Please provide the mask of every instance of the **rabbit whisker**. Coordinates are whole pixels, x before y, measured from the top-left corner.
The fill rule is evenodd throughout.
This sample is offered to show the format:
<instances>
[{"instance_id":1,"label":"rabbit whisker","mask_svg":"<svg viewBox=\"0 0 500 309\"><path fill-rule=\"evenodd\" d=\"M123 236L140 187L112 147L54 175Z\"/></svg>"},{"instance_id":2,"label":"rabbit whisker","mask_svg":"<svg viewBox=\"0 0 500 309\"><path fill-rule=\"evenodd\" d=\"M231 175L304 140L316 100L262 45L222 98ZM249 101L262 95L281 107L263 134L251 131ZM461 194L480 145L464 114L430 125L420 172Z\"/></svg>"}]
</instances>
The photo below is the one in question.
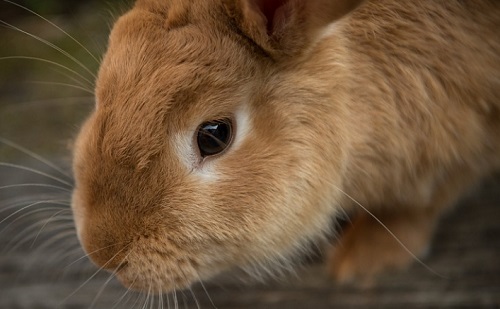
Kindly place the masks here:
<instances>
[{"instance_id":1,"label":"rabbit whisker","mask_svg":"<svg viewBox=\"0 0 500 309\"><path fill-rule=\"evenodd\" d=\"M173 291L173 293L174 309L178 309L179 308L177 296L177 292L175 288Z\"/></svg>"},{"instance_id":2,"label":"rabbit whisker","mask_svg":"<svg viewBox=\"0 0 500 309\"><path fill-rule=\"evenodd\" d=\"M13 30L14 30L29 36L36 40L57 51L72 61L83 69L90 74L93 78L97 78L95 74L86 66L66 51L61 48L58 46L44 39L33 34L23 30L9 23L2 20L0 20L0 24L2 24Z\"/></svg>"},{"instance_id":3,"label":"rabbit whisker","mask_svg":"<svg viewBox=\"0 0 500 309\"><path fill-rule=\"evenodd\" d=\"M144 303L142 307L142 309L145 309L148 304L150 300L151 286L149 286L147 294L144 296L146 297Z\"/></svg>"},{"instance_id":4,"label":"rabbit whisker","mask_svg":"<svg viewBox=\"0 0 500 309\"><path fill-rule=\"evenodd\" d=\"M49 64L64 69L64 70L69 72L80 78L89 84L86 86L94 86L93 82L76 71L66 66L54 61L47 59L37 57L29 56L6 56L4 57L0 57L0 60L30 60ZM72 79L78 83L82 82L76 79ZM85 84L81 84L82 88Z\"/></svg>"},{"instance_id":5,"label":"rabbit whisker","mask_svg":"<svg viewBox=\"0 0 500 309\"><path fill-rule=\"evenodd\" d=\"M96 271L84 282L70 294L61 301L59 305L60 306L65 303L79 291L88 283L101 272L102 272L107 265L119 254L129 246L130 245L126 245L115 254L104 264Z\"/></svg>"},{"instance_id":6,"label":"rabbit whisker","mask_svg":"<svg viewBox=\"0 0 500 309\"><path fill-rule=\"evenodd\" d=\"M135 301L134 302L130 308L136 308L136 305L143 296L144 298L144 295L143 294L139 294L135 297ZM137 278L137 275L132 282L132 286L134 284ZM132 290L130 288L129 289L128 287L127 292ZM112 308L113 309L118 305L118 303ZM129 298L130 300L130 297Z\"/></svg>"},{"instance_id":7,"label":"rabbit whisker","mask_svg":"<svg viewBox=\"0 0 500 309\"><path fill-rule=\"evenodd\" d=\"M43 223L44 222L35 222L30 225L26 227L19 233L14 237L5 245L4 249L11 248L8 250L11 251L15 250L15 247L10 248L10 243L16 243L21 244L27 242L27 240L32 239L34 236L29 236L31 232L35 235L34 230L38 229ZM59 210L60 209L56 209L52 208L53 209L48 209L36 210L34 211L29 213L29 215L33 215L34 213L39 212L37 213L44 211L44 212L49 211ZM23 242L23 239L27 239L25 240Z\"/></svg>"},{"instance_id":8,"label":"rabbit whisker","mask_svg":"<svg viewBox=\"0 0 500 309\"><path fill-rule=\"evenodd\" d=\"M209 294L209 293L200 277L197 271L195 269L195 274L197 275L198 279L199 282L202 288L209 300L213 308L217 309L217 307L214 303L213 300Z\"/></svg>"},{"instance_id":9,"label":"rabbit whisker","mask_svg":"<svg viewBox=\"0 0 500 309\"><path fill-rule=\"evenodd\" d=\"M51 70L51 71L55 72L60 75L61 75L67 80L73 81L75 84L93 93L93 90L95 86L94 84L90 82L90 84L86 84L82 81L77 78L78 77L73 76L61 69L56 67L52 67Z\"/></svg>"},{"instance_id":10,"label":"rabbit whisker","mask_svg":"<svg viewBox=\"0 0 500 309\"><path fill-rule=\"evenodd\" d=\"M32 203L26 206L25 206L11 214L6 217L1 221L0 220L0 225L9 219L15 216L25 210L38 205L43 205L47 204L52 205L50 204L61 205L66 205L68 204L55 200L48 200L44 201L41 201ZM0 233L6 229L12 222L10 224L0 230ZM15 221L20 218L21 217L16 217ZM26 215L21 216L22 217Z\"/></svg>"},{"instance_id":11,"label":"rabbit whisker","mask_svg":"<svg viewBox=\"0 0 500 309\"><path fill-rule=\"evenodd\" d=\"M85 92L93 95L95 93L91 90L87 89L87 88L72 84L67 83L55 82L34 81L33 81L28 82L28 83L44 85L59 86L67 87L76 89L81 90Z\"/></svg>"},{"instance_id":12,"label":"rabbit whisker","mask_svg":"<svg viewBox=\"0 0 500 309\"><path fill-rule=\"evenodd\" d=\"M64 104L71 104L69 103L78 104L86 104L93 103L94 96L69 96L65 97L51 98L29 101L21 102L16 102L14 106L10 107L12 111L14 108L20 109L26 107L30 105L35 105L39 108L41 105ZM86 100L85 102L81 102L81 100Z\"/></svg>"},{"instance_id":13,"label":"rabbit whisker","mask_svg":"<svg viewBox=\"0 0 500 309\"><path fill-rule=\"evenodd\" d=\"M14 164L4 162L0 162L0 166L21 170L33 173L50 179L54 180L71 188L73 187L73 184L62 179L54 176L47 173L45 173L36 169Z\"/></svg>"},{"instance_id":14,"label":"rabbit whisker","mask_svg":"<svg viewBox=\"0 0 500 309\"><path fill-rule=\"evenodd\" d=\"M189 289L190 293L193 298L193 299L195 302L197 309L201 309L200 303L199 302L192 288L193 287L189 287Z\"/></svg>"},{"instance_id":15,"label":"rabbit whisker","mask_svg":"<svg viewBox=\"0 0 500 309\"><path fill-rule=\"evenodd\" d=\"M0 142L25 154L53 169L66 177L71 180L72 178L70 175L54 163L30 150L24 147L5 138L1 137L0 138Z\"/></svg>"},{"instance_id":16,"label":"rabbit whisker","mask_svg":"<svg viewBox=\"0 0 500 309\"><path fill-rule=\"evenodd\" d=\"M85 254L69 264L64 267L64 268L68 268L79 261L90 257L91 255L106 249L119 245L124 243L126 242L120 242L104 247ZM123 249L120 250L120 252L129 246L130 245L126 245Z\"/></svg>"},{"instance_id":17,"label":"rabbit whisker","mask_svg":"<svg viewBox=\"0 0 500 309\"><path fill-rule=\"evenodd\" d=\"M43 231L44 229L49 223L54 222L54 219L60 215L62 213L70 211L69 209L62 209L64 210L60 210L48 218L36 235L31 245L32 248Z\"/></svg>"},{"instance_id":18,"label":"rabbit whisker","mask_svg":"<svg viewBox=\"0 0 500 309\"><path fill-rule=\"evenodd\" d=\"M59 229L54 228L53 231L57 231L60 230L57 234L57 235L52 236L43 243L42 243L37 247L37 251L41 252L43 249L47 248L63 239L71 237L72 239L75 235L75 231L71 229L67 229L67 227L63 226L64 227L59 227Z\"/></svg>"},{"instance_id":19,"label":"rabbit whisker","mask_svg":"<svg viewBox=\"0 0 500 309\"><path fill-rule=\"evenodd\" d=\"M68 189L63 187L52 185L40 183L24 183L22 184L16 184L12 185L0 186L0 190L14 189L19 188L29 187L46 188L60 190L66 192L71 193L71 190Z\"/></svg>"},{"instance_id":20,"label":"rabbit whisker","mask_svg":"<svg viewBox=\"0 0 500 309\"><path fill-rule=\"evenodd\" d=\"M13 213L10 215L15 215L20 212L27 209L27 208L24 207L20 209L18 209L19 207L28 204L37 204L32 206L42 205L40 203L38 204L35 203L47 201L47 204L49 204L53 201L52 199L46 200L41 200L39 195L39 197L27 200L18 201L16 198L16 202L10 203L12 204L6 203L2 210L0 210L0 214L6 212L10 210L17 209L17 213ZM52 210L53 209L66 209L69 204L63 203L65 201L63 201L59 204L53 204ZM9 219L11 219L6 217L0 223L1 224ZM22 217L26 216L24 213ZM45 209L47 208L43 208L41 209ZM58 206L61 205L63 206Z\"/></svg>"},{"instance_id":21,"label":"rabbit whisker","mask_svg":"<svg viewBox=\"0 0 500 309\"><path fill-rule=\"evenodd\" d=\"M411 251L392 231L375 215L355 199L338 187L336 187L339 191L352 201L371 217L385 230L386 230L395 241L419 264L432 273L437 276L444 279L448 279L446 276L440 273L433 269L424 262Z\"/></svg>"},{"instance_id":22,"label":"rabbit whisker","mask_svg":"<svg viewBox=\"0 0 500 309\"><path fill-rule=\"evenodd\" d=\"M124 303L128 303L129 302L132 295L131 293L130 295L131 289L129 288L127 288L125 292L115 301L115 303L111 309L113 309L117 308L125 298L126 297L128 296L127 301ZM133 284L135 281L134 279Z\"/></svg>"},{"instance_id":23,"label":"rabbit whisker","mask_svg":"<svg viewBox=\"0 0 500 309\"><path fill-rule=\"evenodd\" d=\"M34 257L39 256L46 256L48 252L44 250L57 242L62 242L67 239L74 239L74 231L65 230L67 231L61 231L63 232L59 232L55 235L47 240L43 243L39 245L35 251L34 251L32 256ZM33 264L37 264L37 268L39 261L35 258L34 258L31 263L27 264L26 267L28 269L33 269ZM55 252L50 251L50 252L55 253Z\"/></svg>"},{"instance_id":24,"label":"rabbit whisker","mask_svg":"<svg viewBox=\"0 0 500 309\"><path fill-rule=\"evenodd\" d=\"M86 47L72 36L60 27L48 19L28 8L17 3L13 2L9 0L2 0L5 2L9 3L18 7L26 11L31 13L36 16L40 18L54 27L64 34L72 40L77 44L84 50L94 59L97 64L101 63L100 62L94 54L89 51Z\"/></svg>"},{"instance_id":25,"label":"rabbit whisker","mask_svg":"<svg viewBox=\"0 0 500 309\"><path fill-rule=\"evenodd\" d=\"M115 277L117 270L113 270L109 275L107 279L102 285L102 286L97 293L94 298L89 307L89 309L93 309L96 304L99 298L102 294L113 278ZM121 261L116 269L120 269L119 268L126 263L126 258L127 258L129 254L127 254L127 256Z\"/></svg>"}]
</instances>

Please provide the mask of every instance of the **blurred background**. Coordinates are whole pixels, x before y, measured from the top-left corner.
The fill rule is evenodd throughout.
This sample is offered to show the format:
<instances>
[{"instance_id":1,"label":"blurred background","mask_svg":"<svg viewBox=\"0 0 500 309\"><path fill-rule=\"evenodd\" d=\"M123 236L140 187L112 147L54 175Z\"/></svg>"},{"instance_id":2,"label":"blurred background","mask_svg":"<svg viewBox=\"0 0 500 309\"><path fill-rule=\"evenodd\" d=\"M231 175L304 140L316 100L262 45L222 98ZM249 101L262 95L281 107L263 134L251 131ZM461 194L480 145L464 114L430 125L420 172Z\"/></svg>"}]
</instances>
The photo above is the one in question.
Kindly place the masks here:
<instances>
[{"instance_id":1,"label":"blurred background","mask_svg":"<svg viewBox=\"0 0 500 309\"><path fill-rule=\"evenodd\" d=\"M75 132L82 118L92 107L93 101L92 92L94 79L100 58L105 50L108 33L114 19L130 6L126 1L66 1L48 0L14 1L26 10L8 1L0 0L1 38L0 59L0 88L1 94L0 109L1 113L0 124L0 131L3 137L11 139L35 149L41 154L62 155L56 147L61 147ZM5 157L7 149L1 149L0 156ZM42 18L50 20L56 27Z\"/></svg>"},{"instance_id":2,"label":"blurred background","mask_svg":"<svg viewBox=\"0 0 500 309\"><path fill-rule=\"evenodd\" d=\"M0 309L81 308L125 308L160 307L160 299L146 303L143 296L127 292L107 274L98 271L83 257L75 236L68 204L71 190L70 153L71 141L83 119L93 107L93 81L102 55L105 50L109 30L115 19L130 7L130 1L80 1L44 0L8 1L0 0ZM499 177L491 180L463 201L454 212L445 217L437 232L429 257L424 260L427 265L445 277L440 277L419 265L414 265L407 271L388 274L371 287L339 286L332 283L319 263L321 256L315 257L296 273L262 283L250 281L242 274L230 273L187 291L163 297L164 307L198 308L403 308L500 308L500 182Z\"/></svg>"}]
</instances>

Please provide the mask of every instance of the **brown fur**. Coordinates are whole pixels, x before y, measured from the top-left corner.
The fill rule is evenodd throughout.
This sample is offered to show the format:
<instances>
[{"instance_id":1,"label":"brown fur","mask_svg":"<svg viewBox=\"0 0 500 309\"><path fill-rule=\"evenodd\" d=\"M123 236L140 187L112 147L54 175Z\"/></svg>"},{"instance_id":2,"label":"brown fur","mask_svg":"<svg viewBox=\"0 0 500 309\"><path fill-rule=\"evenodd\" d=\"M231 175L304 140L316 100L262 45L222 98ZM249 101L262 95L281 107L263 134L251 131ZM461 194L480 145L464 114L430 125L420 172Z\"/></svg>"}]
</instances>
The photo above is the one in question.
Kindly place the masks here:
<instances>
[{"instance_id":1,"label":"brown fur","mask_svg":"<svg viewBox=\"0 0 500 309\"><path fill-rule=\"evenodd\" d=\"M360 208L359 203L382 221L417 256L425 251L439 215L471 186L500 166L500 3L496 1L364 1L275 1L277 11L266 12L259 0L139 0L133 9L117 21L110 36L109 47L100 70L96 89L97 107L83 127L75 144L74 165L76 180L73 207L80 239L93 261L104 268L113 269L124 284L137 289L164 291L184 287L228 269L256 265L278 267L310 241L319 239L330 229L331 218L345 211L358 215L331 254L330 264L333 274L342 280L373 275L389 267L403 267L413 259L378 222ZM177 135L193 136L198 125L207 120L231 117L241 109L249 116L248 133L225 153L187 168L179 154ZM333 21L333 28L328 36L323 31ZM202 177L206 167L209 178Z\"/></svg>"}]
</instances>

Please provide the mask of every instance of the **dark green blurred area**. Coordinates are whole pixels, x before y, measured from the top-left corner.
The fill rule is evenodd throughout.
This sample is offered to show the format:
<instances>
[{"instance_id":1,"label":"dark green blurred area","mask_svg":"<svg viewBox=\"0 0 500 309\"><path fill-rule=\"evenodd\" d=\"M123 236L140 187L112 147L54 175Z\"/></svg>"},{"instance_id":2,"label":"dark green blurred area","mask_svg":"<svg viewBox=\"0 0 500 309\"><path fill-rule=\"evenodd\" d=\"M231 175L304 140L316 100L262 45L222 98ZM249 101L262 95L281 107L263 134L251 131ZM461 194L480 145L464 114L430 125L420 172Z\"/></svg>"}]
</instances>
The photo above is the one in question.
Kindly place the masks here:
<instances>
[{"instance_id":1,"label":"dark green blurred area","mask_svg":"<svg viewBox=\"0 0 500 309\"><path fill-rule=\"evenodd\" d=\"M76 12L81 5L92 2L98 2L96 1L89 1L75 0L71 1L49 0L24 0L22 1L14 1L18 4L26 7L42 15L51 14L49 15L71 14ZM24 15L23 12L18 12L14 15ZM12 12L12 8L7 11Z\"/></svg>"},{"instance_id":2,"label":"dark green blurred area","mask_svg":"<svg viewBox=\"0 0 500 309\"><path fill-rule=\"evenodd\" d=\"M69 146L78 129L80 124L93 107L93 87L100 60L106 48L108 34L114 20L130 7L132 1L122 1L114 0L102 1L20 0L8 1L0 0L0 84L0 137L8 139L44 156L58 158L70 158ZM28 158L10 147L0 144L0 162L22 162Z\"/></svg>"},{"instance_id":3,"label":"dark green blurred area","mask_svg":"<svg viewBox=\"0 0 500 309\"><path fill-rule=\"evenodd\" d=\"M26 11L20 11L15 9L16 6L11 4L9 8L9 2L13 2L36 12L44 16L49 15L68 15L77 14L81 7L90 5L95 6L110 7L123 6L124 4L128 4L132 1L120 0L109 0L105 1L87 0L74 0L70 1L54 0L10 0L7 2L3 0L5 6L0 13L3 18L18 17L21 15L29 15L30 13Z\"/></svg>"}]
</instances>

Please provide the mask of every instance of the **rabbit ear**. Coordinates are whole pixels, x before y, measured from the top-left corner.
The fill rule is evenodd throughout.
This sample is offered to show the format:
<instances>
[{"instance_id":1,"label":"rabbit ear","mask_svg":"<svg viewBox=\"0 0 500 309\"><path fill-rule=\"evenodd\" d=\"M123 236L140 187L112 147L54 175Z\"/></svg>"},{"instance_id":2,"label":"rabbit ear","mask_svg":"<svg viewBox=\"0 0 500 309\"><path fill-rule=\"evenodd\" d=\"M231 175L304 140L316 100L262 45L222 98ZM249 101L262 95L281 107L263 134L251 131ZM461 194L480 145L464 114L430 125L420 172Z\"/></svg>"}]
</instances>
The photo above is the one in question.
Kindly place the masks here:
<instances>
[{"instance_id":1,"label":"rabbit ear","mask_svg":"<svg viewBox=\"0 0 500 309\"><path fill-rule=\"evenodd\" d=\"M223 0L227 10L240 29L250 38L268 53L273 56L295 55L304 51L311 45L328 25L355 9L364 0Z\"/></svg>"}]
</instances>

